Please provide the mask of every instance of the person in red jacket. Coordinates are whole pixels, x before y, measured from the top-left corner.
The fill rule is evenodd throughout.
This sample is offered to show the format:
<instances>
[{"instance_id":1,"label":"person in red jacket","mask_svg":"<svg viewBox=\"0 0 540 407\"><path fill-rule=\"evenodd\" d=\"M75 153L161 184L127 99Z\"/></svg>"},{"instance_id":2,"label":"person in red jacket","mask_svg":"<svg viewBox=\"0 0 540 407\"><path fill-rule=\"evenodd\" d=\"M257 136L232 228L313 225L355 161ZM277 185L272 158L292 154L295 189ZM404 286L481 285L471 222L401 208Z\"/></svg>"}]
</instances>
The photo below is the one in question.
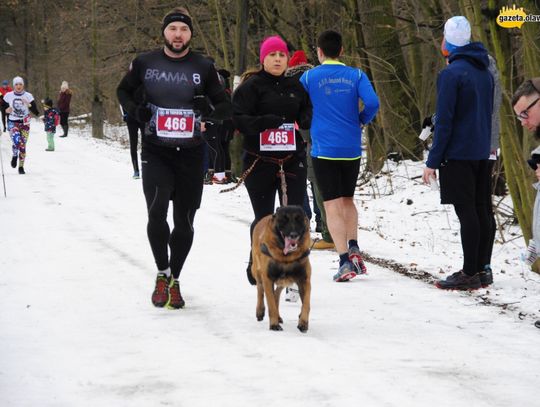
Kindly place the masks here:
<instances>
[{"instance_id":1,"label":"person in red jacket","mask_svg":"<svg viewBox=\"0 0 540 407\"><path fill-rule=\"evenodd\" d=\"M9 92L13 90L9 85L9 84L8 80L4 80L2 81L2 85L0 88L0 99L3 99L3 96ZM3 132L7 132L6 122L7 114L4 107L3 106L0 110L1 110L1 115L3 128ZM0 100L0 105L2 104L2 100Z\"/></svg>"},{"instance_id":2,"label":"person in red jacket","mask_svg":"<svg viewBox=\"0 0 540 407\"><path fill-rule=\"evenodd\" d=\"M68 119L70 111L70 103L72 95L72 92L69 88L67 81L63 81L61 85L61 89L59 93L59 97L57 103L57 107L60 114L60 124L63 130L63 135L58 137L67 137L68 133Z\"/></svg>"}]
</instances>

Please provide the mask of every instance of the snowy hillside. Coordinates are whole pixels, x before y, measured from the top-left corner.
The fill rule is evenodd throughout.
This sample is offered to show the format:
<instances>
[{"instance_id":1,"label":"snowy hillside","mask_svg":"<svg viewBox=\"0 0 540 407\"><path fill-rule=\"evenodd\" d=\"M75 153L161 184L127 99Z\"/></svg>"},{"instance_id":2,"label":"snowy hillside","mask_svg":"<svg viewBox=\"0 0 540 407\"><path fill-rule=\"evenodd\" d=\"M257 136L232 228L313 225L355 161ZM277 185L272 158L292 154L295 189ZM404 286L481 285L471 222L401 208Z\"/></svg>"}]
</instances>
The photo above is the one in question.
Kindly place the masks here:
<instances>
[{"instance_id":1,"label":"snowy hillside","mask_svg":"<svg viewBox=\"0 0 540 407\"><path fill-rule=\"evenodd\" d=\"M331 280L337 266L337 255L331 251L312 252L312 302L309 331L304 335L295 328L300 304L282 302L283 332L268 331L267 319L258 323L255 317L256 289L248 284L245 273L252 213L245 188L219 195L222 185L205 186L202 206L195 219L195 242L180 279L186 307L177 311L153 308L150 299L156 272L146 235L146 210L140 180L133 180L128 150L121 143L91 139L88 129L71 128L69 138L56 138L57 152L45 152L46 140L41 123L33 121L24 176L9 167L11 149L8 134L0 136L7 195L0 200L0 406L360 406L525 406L539 403L540 355L537 344L540 333L531 323L540 317L540 277L527 271L518 259L525 246L517 228L507 228L496 244L493 258L494 286L471 293L445 292L434 288L431 282L461 268L459 229L452 208L439 205L438 194L412 178L421 174L421 163L391 164L392 177L382 176L358 190L361 249L367 253L369 275L339 285ZM108 135L128 137L126 128L107 128Z\"/></svg>"}]
</instances>

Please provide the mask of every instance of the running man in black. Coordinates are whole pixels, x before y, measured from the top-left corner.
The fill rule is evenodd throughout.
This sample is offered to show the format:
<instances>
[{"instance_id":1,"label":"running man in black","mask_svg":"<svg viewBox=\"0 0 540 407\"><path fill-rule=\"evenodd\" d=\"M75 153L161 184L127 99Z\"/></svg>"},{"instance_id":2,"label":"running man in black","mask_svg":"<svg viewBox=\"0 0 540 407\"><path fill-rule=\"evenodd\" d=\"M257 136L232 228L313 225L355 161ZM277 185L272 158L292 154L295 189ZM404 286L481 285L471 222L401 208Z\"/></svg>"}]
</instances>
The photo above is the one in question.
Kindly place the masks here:
<instances>
[{"instance_id":1,"label":"running man in black","mask_svg":"<svg viewBox=\"0 0 540 407\"><path fill-rule=\"evenodd\" d=\"M129 71L118 86L117 93L119 100L125 111L145 125L141 155L143 186L149 217L147 229L148 237L158 270L155 289L152 295L152 302L157 307L182 308L185 303L180 293L178 278L191 247L194 233L193 224L195 213L200 205L203 187L203 135L206 121L216 121L229 118L232 113L231 104L220 83L213 64L206 58L191 51L189 47L193 32L192 19L185 8L175 8L163 18L162 30L165 44L164 48L137 56L132 63ZM174 228L171 232L166 218L170 199L173 203ZM144 103L137 103L136 91L141 85L144 90Z\"/></svg>"}]
</instances>

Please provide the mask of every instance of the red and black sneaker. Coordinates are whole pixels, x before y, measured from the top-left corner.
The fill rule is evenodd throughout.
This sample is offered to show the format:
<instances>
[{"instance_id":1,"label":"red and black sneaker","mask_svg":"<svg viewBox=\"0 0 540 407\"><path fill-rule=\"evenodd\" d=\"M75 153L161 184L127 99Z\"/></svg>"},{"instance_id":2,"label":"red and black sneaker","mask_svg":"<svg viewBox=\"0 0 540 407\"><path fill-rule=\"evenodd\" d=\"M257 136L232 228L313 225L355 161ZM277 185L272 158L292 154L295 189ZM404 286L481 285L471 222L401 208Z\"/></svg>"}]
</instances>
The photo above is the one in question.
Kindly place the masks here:
<instances>
[{"instance_id":1,"label":"red and black sneaker","mask_svg":"<svg viewBox=\"0 0 540 407\"><path fill-rule=\"evenodd\" d=\"M179 286L179 281L173 278L171 278L169 286L168 295L168 300L165 306L170 309L179 309L185 307L185 302L182 297Z\"/></svg>"},{"instance_id":2,"label":"red and black sneaker","mask_svg":"<svg viewBox=\"0 0 540 407\"><path fill-rule=\"evenodd\" d=\"M449 276L444 280L440 280L435 283L436 287L441 289L454 290L475 290L481 288L481 283L479 273L477 273L472 276L470 276L464 273L463 270L461 270Z\"/></svg>"},{"instance_id":3,"label":"red and black sneaker","mask_svg":"<svg viewBox=\"0 0 540 407\"><path fill-rule=\"evenodd\" d=\"M367 274L367 269L364 262L359 249L357 246L354 246L349 248L348 253L349 255L349 259L354 266L355 270L358 275L363 274Z\"/></svg>"},{"instance_id":4,"label":"red and black sneaker","mask_svg":"<svg viewBox=\"0 0 540 407\"><path fill-rule=\"evenodd\" d=\"M157 307L164 307L168 301L169 295L169 280L165 273L158 273L155 285L155 289L151 297L153 305Z\"/></svg>"}]
</instances>

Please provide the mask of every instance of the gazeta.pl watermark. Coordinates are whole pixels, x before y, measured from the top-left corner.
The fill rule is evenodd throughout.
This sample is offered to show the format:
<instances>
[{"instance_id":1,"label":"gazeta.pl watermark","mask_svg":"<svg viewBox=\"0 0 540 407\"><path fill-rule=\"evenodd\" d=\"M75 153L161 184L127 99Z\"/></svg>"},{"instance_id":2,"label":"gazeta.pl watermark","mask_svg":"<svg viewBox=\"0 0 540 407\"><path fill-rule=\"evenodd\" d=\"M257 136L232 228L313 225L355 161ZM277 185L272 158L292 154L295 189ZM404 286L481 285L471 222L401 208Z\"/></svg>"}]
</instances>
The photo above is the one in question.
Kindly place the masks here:
<instances>
[{"instance_id":1,"label":"gazeta.pl watermark","mask_svg":"<svg viewBox=\"0 0 540 407\"><path fill-rule=\"evenodd\" d=\"M497 24L504 28L521 28L524 23L535 22L540 24L540 15L528 14L524 11L523 7L518 7L514 4L512 8L508 7L502 7L497 18Z\"/></svg>"}]
</instances>

